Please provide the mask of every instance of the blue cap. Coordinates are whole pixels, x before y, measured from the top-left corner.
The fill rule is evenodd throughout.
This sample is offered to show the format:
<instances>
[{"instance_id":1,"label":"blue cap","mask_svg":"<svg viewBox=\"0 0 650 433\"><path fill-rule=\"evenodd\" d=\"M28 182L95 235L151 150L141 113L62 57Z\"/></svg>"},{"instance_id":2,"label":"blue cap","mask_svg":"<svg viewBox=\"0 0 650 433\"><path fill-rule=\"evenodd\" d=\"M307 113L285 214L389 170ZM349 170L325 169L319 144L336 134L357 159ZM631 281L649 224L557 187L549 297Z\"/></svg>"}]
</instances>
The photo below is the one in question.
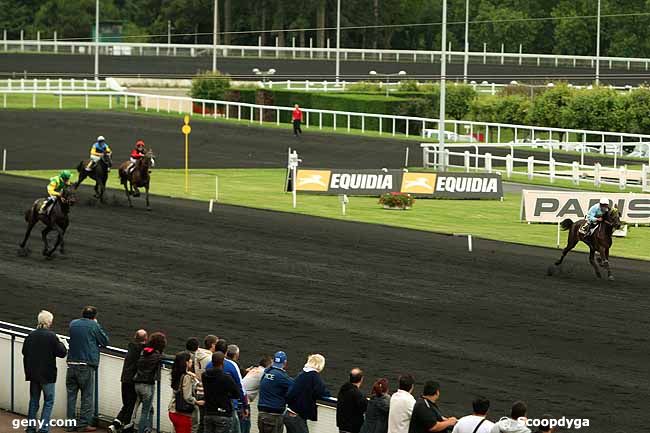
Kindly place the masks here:
<instances>
[{"instance_id":1,"label":"blue cap","mask_svg":"<svg viewBox=\"0 0 650 433\"><path fill-rule=\"evenodd\" d=\"M282 351L277 351L279 352L276 352L273 358L273 361L272 366L278 368L283 368L285 363L287 359L287 357L286 353Z\"/></svg>"}]
</instances>

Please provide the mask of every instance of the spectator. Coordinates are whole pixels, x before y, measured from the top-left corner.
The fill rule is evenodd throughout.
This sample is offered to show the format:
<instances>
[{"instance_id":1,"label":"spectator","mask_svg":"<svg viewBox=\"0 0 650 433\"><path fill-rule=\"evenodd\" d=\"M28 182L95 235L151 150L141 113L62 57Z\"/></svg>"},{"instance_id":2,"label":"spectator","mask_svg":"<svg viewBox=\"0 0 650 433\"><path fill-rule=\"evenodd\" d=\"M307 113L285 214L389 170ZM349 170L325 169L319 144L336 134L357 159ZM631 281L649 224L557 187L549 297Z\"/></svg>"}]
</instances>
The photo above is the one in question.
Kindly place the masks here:
<instances>
[{"instance_id":1,"label":"spectator","mask_svg":"<svg viewBox=\"0 0 650 433\"><path fill-rule=\"evenodd\" d=\"M293 131L294 134L297 138L298 134L302 134L301 125L303 118L302 112L298 104L294 104L294 109L292 113Z\"/></svg>"},{"instance_id":2,"label":"spectator","mask_svg":"<svg viewBox=\"0 0 650 433\"><path fill-rule=\"evenodd\" d=\"M274 354L272 365L266 369L260 383L258 409L258 429L259 433L283 433L283 415L286 410L286 401L289 390L293 383L293 379L286 373L287 361L287 356L284 351L279 351Z\"/></svg>"},{"instance_id":3,"label":"spectator","mask_svg":"<svg viewBox=\"0 0 650 433\"><path fill-rule=\"evenodd\" d=\"M490 404L489 400L479 397L472 402L473 410L473 414L462 417L453 428L453 433L490 433L494 423L490 421L486 418Z\"/></svg>"},{"instance_id":4,"label":"spectator","mask_svg":"<svg viewBox=\"0 0 650 433\"><path fill-rule=\"evenodd\" d=\"M22 349L25 379L30 382L30 394L28 414L27 418L29 423L26 433L35 433L37 425L39 433L48 433L50 420L55 398L55 385L57 376L56 357L63 358L67 355L67 350L64 344L51 329L54 316L49 311L41 310L37 317L37 329L34 330L25 338ZM39 409L41 392L43 396L43 405L40 422L37 423L36 416Z\"/></svg>"},{"instance_id":5,"label":"spectator","mask_svg":"<svg viewBox=\"0 0 650 433\"><path fill-rule=\"evenodd\" d=\"M231 400L239 398L239 389L232 378L223 372L224 364L224 354L221 352L215 352L212 357L212 368L208 369L203 373L202 381L204 388L205 396L204 415L205 413L204 428L206 433L226 433L230 431L233 420L232 413L234 409Z\"/></svg>"},{"instance_id":6,"label":"spectator","mask_svg":"<svg viewBox=\"0 0 650 433\"><path fill-rule=\"evenodd\" d=\"M150 335L147 343L143 349L139 358L136 364L136 373L134 377L135 389L137 397L141 403L141 414L138 427L138 433L144 433L150 429L151 422L150 417L155 389L155 383L160 380L161 362L163 359L163 352L167 343L166 336L159 331Z\"/></svg>"},{"instance_id":7,"label":"spectator","mask_svg":"<svg viewBox=\"0 0 650 433\"><path fill-rule=\"evenodd\" d=\"M505 417L501 418L491 429L490 433L531 433L531 431L525 424L525 420L527 412L527 405L522 401L517 401L513 403L511 410L511 414L509 418Z\"/></svg>"},{"instance_id":8,"label":"spectator","mask_svg":"<svg viewBox=\"0 0 650 433\"><path fill-rule=\"evenodd\" d=\"M133 414L137 398L134 381L133 380L137 370L137 362L144 347L147 340L147 332L140 328L135 334L132 341L128 344L127 354L124 360L121 376L121 387L122 407L116 418L109 427L110 433L116 433L120 431L127 431L131 429Z\"/></svg>"},{"instance_id":9,"label":"spectator","mask_svg":"<svg viewBox=\"0 0 650 433\"><path fill-rule=\"evenodd\" d=\"M265 355L260 360L257 366L252 366L246 369L246 374L243 379L243 385L246 391L249 404L255 401L258 395L261 380L266 369L271 366L273 359L271 356Z\"/></svg>"},{"instance_id":10,"label":"spectator","mask_svg":"<svg viewBox=\"0 0 650 433\"><path fill-rule=\"evenodd\" d=\"M386 378L381 378L374 383L372 390L370 399L368 403L365 420L360 433L387 433L388 429L388 420L390 401L388 382Z\"/></svg>"},{"instance_id":11,"label":"spectator","mask_svg":"<svg viewBox=\"0 0 650 433\"><path fill-rule=\"evenodd\" d=\"M312 354L308 358L303 370L296 378L287 395L287 402L288 408L284 417L284 423L288 433L309 433L307 420L317 421L317 408L316 403L318 399L330 398L330 393L320 375L325 365L325 358L319 354Z\"/></svg>"},{"instance_id":12,"label":"spectator","mask_svg":"<svg viewBox=\"0 0 650 433\"><path fill-rule=\"evenodd\" d=\"M192 359L192 372L196 374L196 358L198 349L200 344L198 339L195 337L190 337L186 342L186 350L189 352ZM197 378L198 380L198 375Z\"/></svg>"},{"instance_id":13,"label":"spectator","mask_svg":"<svg viewBox=\"0 0 650 433\"><path fill-rule=\"evenodd\" d=\"M336 410L337 426L341 433L359 433L364 421L364 415L367 409L368 401L360 390L364 378L362 369L355 368L350 371L349 377L349 381L342 385L337 398L337 412Z\"/></svg>"},{"instance_id":14,"label":"spectator","mask_svg":"<svg viewBox=\"0 0 650 433\"><path fill-rule=\"evenodd\" d=\"M168 407L169 418L173 425L176 433L191 433L192 425L192 414L196 405L200 406L204 404L204 400L197 400L195 394L197 381L195 375L190 371L192 362L190 354L186 351L178 353L175 357L171 375L171 385L173 392L173 396Z\"/></svg>"},{"instance_id":15,"label":"spectator","mask_svg":"<svg viewBox=\"0 0 650 433\"><path fill-rule=\"evenodd\" d=\"M388 433L408 433L411 417L415 403L415 399L412 395L414 387L414 378L409 374L400 376L399 381L399 388L396 393L391 396L389 409L388 426Z\"/></svg>"},{"instance_id":16,"label":"spectator","mask_svg":"<svg viewBox=\"0 0 650 433\"><path fill-rule=\"evenodd\" d=\"M199 400L203 399L204 395L202 384L202 375L212 358L212 354L216 351L216 344L219 339L217 336L209 334L204 338L203 347L196 350L196 360L194 366L196 377L199 382L197 385L197 397ZM198 410L193 414L192 433L203 433L203 426L204 406L198 406Z\"/></svg>"},{"instance_id":17,"label":"spectator","mask_svg":"<svg viewBox=\"0 0 650 433\"><path fill-rule=\"evenodd\" d=\"M551 427L551 420L553 420L556 418L552 415L548 414L543 414L540 420L541 424L538 428L535 433L553 433L557 431L557 427Z\"/></svg>"},{"instance_id":18,"label":"spectator","mask_svg":"<svg viewBox=\"0 0 650 433\"><path fill-rule=\"evenodd\" d=\"M233 421L231 427L231 433L240 433L241 427L239 421L238 413L239 408L243 410L243 414L247 417L249 416L249 408L245 391L242 385L242 377L239 367L236 362L231 359L226 358L224 364L224 373L225 373L231 376L240 390L240 398L233 400ZM218 351L227 354L229 345L228 347L226 340L221 339L217 341L215 348ZM231 355L238 358L239 354L239 349L232 348ZM206 369L212 368L212 361L207 365Z\"/></svg>"},{"instance_id":19,"label":"spectator","mask_svg":"<svg viewBox=\"0 0 650 433\"><path fill-rule=\"evenodd\" d=\"M76 431L82 431L89 432L96 431L96 427L92 426L93 420L94 381L100 358L99 348L107 346L109 342L108 336L97 320L97 309L92 306L85 306L82 312L82 318L74 320L70 323L69 332L69 351L67 361L66 387L67 391L67 418L71 420L76 419L76 406L78 393L81 392L81 403L80 416L76 424Z\"/></svg>"},{"instance_id":20,"label":"spectator","mask_svg":"<svg viewBox=\"0 0 650 433\"><path fill-rule=\"evenodd\" d=\"M449 432L457 422L457 418L453 417L446 418L442 415L436 403L440 396L440 387L438 382L432 381L427 381L424 386L423 394L414 405L408 433Z\"/></svg>"}]
</instances>

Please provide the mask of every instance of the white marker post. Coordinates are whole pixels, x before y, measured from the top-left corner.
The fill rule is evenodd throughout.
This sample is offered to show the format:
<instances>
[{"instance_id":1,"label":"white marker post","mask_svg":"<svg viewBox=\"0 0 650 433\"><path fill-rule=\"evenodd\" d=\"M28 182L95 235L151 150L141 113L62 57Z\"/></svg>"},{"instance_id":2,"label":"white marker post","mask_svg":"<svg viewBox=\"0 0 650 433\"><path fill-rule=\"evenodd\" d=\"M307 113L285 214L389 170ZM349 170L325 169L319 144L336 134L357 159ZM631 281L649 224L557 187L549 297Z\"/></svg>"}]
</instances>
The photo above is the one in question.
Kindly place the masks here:
<instances>
[{"instance_id":1,"label":"white marker post","mask_svg":"<svg viewBox=\"0 0 650 433\"><path fill-rule=\"evenodd\" d=\"M215 197L214 201L217 202L218 202L219 198L219 189L218 176L215 176Z\"/></svg>"},{"instance_id":2,"label":"white marker post","mask_svg":"<svg viewBox=\"0 0 650 433\"><path fill-rule=\"evenodd\" d=\"M558 220L557 227L557 248L560 248L560 236L561 238L560 229L561 229L560 226L561 224Z\"/></svg>"},{"instance_id":3,"label":"white marker post","mask_svg":"<svg viewBox=\"0 0 650 433\"><path fill-rule=\"evenodd\" d=\"M212 213L213 211L214 200L212 198L209 203L209 213Z\"/></svg>"},{"instance_id":4,"label":"white marker post","mask_svg":"<svg viewBox=\"0 0 650 433\"><path fill-rule=\"evenodd\" d=\"M407 168L408 168L409 156L409 147L406 147L405 154L405 160L404 167Z\"/></svg>"},{"instance_id":5,"label":"white marker post","mask_svg":"<svg viewBox=\"0 0 650 433\"><path fill-rule=\"evenodd\" d=\"M470 233L468 236L468 251L471 252L473 251L472 240L472 236Z\"/></svg>"},{"instance_id":6,"label":"white marker post","mask_svg":"<svg viewBox=\"0 0 650 433\"><path fill-rule=\"evenodd\" d=\"M294 210L297 206L297 168L299 164L302 160L298 156L297 152L295 150L289 153L288 167L291 171L292 183L292 202Z\"/></svg>"},{"instance_id":7,"label":"white marker post","mask_svg":"<svg viewBox=\"0 0 650 433\"><path fill-rule=\"evenodd\" d=\"M294 210L297 206L297 182L296 178L297 174L297 164L292 167L292 180L293 178L292 185L292 203Z\"/></svg>"},{"instance_id":8,"label":"white marker post","mask_svg":"<svg viewBox=\"0 0 650 433\"><path fill-rule=\"evenodd\" d=\"M339 196L340 201L342 208L342 215L346 216L346 206L349 202L349 199L347 195L345 194Z\"/></svg>"},{"instance_id":9,"label":"white marker post","mask_svg":"<svg viewBox=\"0 0 650 433\"><path fill-rule=\"evenodd\" d=\"M3 154L2 171L5 172L6 170L6 165L7 153L7 149L3 149Z\"/></svg>"}]
</instances>

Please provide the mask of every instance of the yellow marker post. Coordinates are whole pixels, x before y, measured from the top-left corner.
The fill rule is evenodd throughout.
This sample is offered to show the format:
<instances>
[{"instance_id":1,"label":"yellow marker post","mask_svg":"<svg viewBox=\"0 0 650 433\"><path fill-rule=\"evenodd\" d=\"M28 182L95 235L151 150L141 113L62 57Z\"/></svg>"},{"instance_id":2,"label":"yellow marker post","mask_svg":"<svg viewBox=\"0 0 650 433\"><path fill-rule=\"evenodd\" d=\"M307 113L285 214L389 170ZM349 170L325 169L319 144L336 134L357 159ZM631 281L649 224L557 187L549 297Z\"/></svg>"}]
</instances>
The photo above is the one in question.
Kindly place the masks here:
<instances>
[{"instance_id":1,"label":"yellow marker post","mask_svg":"<svg viewBox=\"0 0 650 433\"><path fill-rule=\"evenodd\" d=\"M191 132L191 128L189 124L190 119L188 115L184 115L184 124L182 128L182 132L185 136L185 192L188 193L190 188L189 183L189 135Z\"/></svg>"}]
</instances>

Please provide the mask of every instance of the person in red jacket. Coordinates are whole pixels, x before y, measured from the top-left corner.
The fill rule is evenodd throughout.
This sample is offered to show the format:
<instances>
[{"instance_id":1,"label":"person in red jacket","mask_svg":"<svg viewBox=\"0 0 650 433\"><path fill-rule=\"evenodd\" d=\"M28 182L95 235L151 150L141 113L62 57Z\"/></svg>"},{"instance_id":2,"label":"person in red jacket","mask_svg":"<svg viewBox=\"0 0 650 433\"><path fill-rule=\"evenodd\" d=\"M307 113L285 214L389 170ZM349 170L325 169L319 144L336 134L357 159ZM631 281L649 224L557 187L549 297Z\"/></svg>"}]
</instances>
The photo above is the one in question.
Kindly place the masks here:
<instances>
[{"instance_id":1,"label":"person in red jacket","mask_svg":"<svg viewBox=\"0 0 650 433\"><path fill-rule=\"evenodd\" d=\"M137 161L145 155L145 144L143 140L140 139L136 141L135 148L131 151L130 158L130 163L127 169L127 173L131 173L133 170Z\"/></svg>"},{"instance_id":2,"label":"person in red jacket","mask_svg":"<svg viewBox=\"0 0 650 433\"><path fill-rule=\"evenodd\" d=\"M302 134L301 125L301 123L303 119L302 112L298 104L294 104L294 109L292 113L293 131L295 136L298 136L299 133Z\"/></svg>"}]
</instances>

